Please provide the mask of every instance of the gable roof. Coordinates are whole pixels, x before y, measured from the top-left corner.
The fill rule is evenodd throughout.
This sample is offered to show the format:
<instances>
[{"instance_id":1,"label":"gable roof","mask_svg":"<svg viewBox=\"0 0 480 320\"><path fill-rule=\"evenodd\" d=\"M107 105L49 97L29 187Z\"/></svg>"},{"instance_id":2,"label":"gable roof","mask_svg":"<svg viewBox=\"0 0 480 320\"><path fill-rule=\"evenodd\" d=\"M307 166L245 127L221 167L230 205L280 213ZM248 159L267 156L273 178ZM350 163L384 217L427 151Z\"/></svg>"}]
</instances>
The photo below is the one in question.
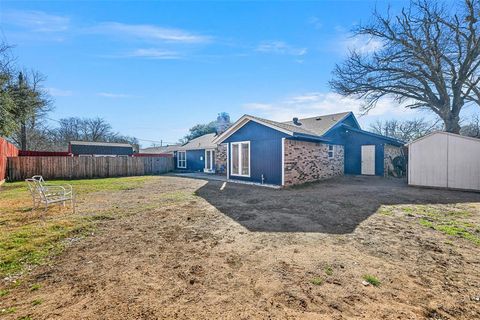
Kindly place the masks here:
<instances>
[{"instance_id":1,"label":"gable roof","mask_svg":"<svg viewBox=\"0 0 480 320\"><path fill-rule=\"evenodd\" d=\"M214 139L214 142L220 143L226 139L232 134L248 122L253 121L287 134L293 136L306 136L319 138L334 126L351 114L354 114L351 112L340 113L327 115L301 119L297 121L301 124L299 125L294 124L293 121L283 122L279 122L258 117L250 115L244 115L238 120L226 131Z\"/></svg>"},{"instance_id":2,"label":"gable roof","mask_svg":"<svg viewBox=\"0 0 480 320\"><path fill-rule=\"evenodd\" d=\"M341 113L332 114L300 119L297 120L300 125L294 125L293 121L283 122L284 124L288 124L293 126L297 128L302 128L308 131L312 134L316 135L321 136L331 129L334 126L341 121L345 119L349 115L353 112L343 112Z\"/></svg>"},{"instance_id":3,"label":"gable roof","mask_svg":"<svg viewBox=\"0 0 480 320\"><path fill-rule=\"evenodd\" d=\"M176 149L179 150L194 150L203 149L216 148L217 144L214 141L216 134L214 133L209 133L191 140L185 144Z\"/></svg>"},{"instance_id":4,"label":"gable roof","mask_svg":"<svg viewBox=\"0 0 480 320\"><path fill-rule=\"evenodd\" d=\"M140 153L159 154L157 153L172 153L177 150L182 146L178 145L166 145L168 146L152 147L148 147L140 150Z\"/></svg>"}]
</instances>

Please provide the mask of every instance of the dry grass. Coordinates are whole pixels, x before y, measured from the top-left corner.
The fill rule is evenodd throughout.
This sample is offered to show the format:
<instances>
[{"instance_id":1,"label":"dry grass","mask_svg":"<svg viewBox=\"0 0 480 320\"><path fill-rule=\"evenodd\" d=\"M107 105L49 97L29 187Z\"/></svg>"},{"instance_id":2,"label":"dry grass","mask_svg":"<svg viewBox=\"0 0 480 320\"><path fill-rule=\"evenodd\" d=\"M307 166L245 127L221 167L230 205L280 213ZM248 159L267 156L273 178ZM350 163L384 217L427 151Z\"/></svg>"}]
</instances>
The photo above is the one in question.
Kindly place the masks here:
<instances>
[{"instance_id":1,"label":"dry grass","mask_svg":"<svg viewBox=\"0 0 480 320\"><path fill-rule=\"evenodd\" d=\"M111 213L108 209L92 212L79 212L72 214L70 208L63 208L57 205L51 206L42 221L43 209L32 211L32 203L30 195L24 182L16 182L14 183L7 183L0 187L0 207L2 211L0 217L0 277L4 277L19 273L33 265L39 264L47 257L63 250L69 239L74 239L85 236L92 230L96 221L100 220L111 219ZM79 200L82 201L88 194L107 191L112 192L130 190L142 186L150 177L127 177L123 178L92 179L69 181L53 181L54 184L63 184L68 183L72 185Z\"/></svg>"}]
</instances>

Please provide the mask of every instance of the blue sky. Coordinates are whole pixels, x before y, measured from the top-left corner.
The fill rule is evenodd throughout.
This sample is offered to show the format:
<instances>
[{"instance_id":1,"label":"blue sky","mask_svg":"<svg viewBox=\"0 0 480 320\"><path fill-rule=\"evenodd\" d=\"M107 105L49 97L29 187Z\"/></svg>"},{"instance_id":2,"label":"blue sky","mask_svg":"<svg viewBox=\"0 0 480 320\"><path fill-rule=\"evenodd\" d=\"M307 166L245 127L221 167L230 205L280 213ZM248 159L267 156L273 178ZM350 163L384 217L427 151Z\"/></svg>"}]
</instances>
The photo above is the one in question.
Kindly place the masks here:
<instances>
[{"instance_id":1,"label":"blue sky","mask_svg":"<svg viewBox=\"0 0 480 320\"><path fill-rule=\"evenodd\" d=\"M349 30L357 24L368 21L375 4L380 11L387 7L387 2L359 1L258 2L254 1L195 2L123 1L41 1L31 2L2 0L0 4L0 30L2 38L15 46L14 53L21 65L38 70L48 77L45 85L54 99L56 110L49 116L54 119L72 116L87 117L100 116L110 122L116 131L143 139L174 142L186 134L190 126L214 120L219 112L228 112L234 120L246 113L278 120L351 110L357 113L362 102L350 99L342 99L330 91L328 84L334 64L342 61L350 47L366 51L375 49L378 44L349 37ZM421 113L403 109L385 100L368 115L359 119L363 127L380 118L426 116ZM400 1L389 1L395 11L404 4ZM149 146L149 141L142 141L143 146Z\"/></svg>"}]
</instances>

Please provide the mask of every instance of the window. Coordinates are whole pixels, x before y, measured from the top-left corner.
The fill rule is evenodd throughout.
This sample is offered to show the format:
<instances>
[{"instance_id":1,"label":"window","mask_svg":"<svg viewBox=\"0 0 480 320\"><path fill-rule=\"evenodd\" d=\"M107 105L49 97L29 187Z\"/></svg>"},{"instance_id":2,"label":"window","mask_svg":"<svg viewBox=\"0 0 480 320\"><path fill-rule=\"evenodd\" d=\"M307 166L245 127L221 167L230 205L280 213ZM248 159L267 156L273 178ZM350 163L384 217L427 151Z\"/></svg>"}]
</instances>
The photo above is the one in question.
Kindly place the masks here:
<instances>
[{"instance_id":1,"label":"window","mask_svg":"<svg viewBox=\"0 0 480 320\"><path fill-rule=\"evenodd\" d=\"M177 167L180 168L186 168L186 151L178 151L177 154Z\"/></svg>"},{"instance_id":2,"label":"window","mask_svg":"<svg viewBox=\"0 0 480 320\"><path fill-rule=\"evenodd\" d=\"M328 145L328 158L330 159L334 158L335 150L334 145Z\"/></svg>"},{"instance_id":3,"label":"window","mask_svg":"<svg viewBox=\"0 0 480 320\"><path fill-rule=\"evenodd\" d=\"M231 175L237 176L241 176L250 177L250 142L248 141L246 142L240 142L232 143L231 156Z\"/></svg>"}]
</instances>

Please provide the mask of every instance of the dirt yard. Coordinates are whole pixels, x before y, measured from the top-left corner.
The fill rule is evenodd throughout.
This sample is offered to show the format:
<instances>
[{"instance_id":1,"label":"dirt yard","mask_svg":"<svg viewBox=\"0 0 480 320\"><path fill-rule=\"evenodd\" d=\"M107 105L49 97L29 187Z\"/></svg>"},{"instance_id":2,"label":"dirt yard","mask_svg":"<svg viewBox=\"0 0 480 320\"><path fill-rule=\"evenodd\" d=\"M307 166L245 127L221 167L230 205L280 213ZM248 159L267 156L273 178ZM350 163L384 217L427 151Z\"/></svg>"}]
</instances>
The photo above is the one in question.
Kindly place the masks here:
<instances>
[{"instance_id":1,"label":"dirt yard","mask_svg":"<svg viewBox=\"0 0 480 320\"><path fill-rule=\"evenodd\" d=\"M164 176L147 180L143 186L131 189L91 193L79 199L79 212L109 212L90 236L71 240L65 250L46 264L35 268L13 287L6 279L0 284L9 290L0 300L1 317L8 319L331 319L480 319L480 194L406 187L401 181L362 177L345 177L287 190L276 190L229 183L222 192L220 182ZM133 211L130 215L115 213Z\"/></svg>"}]
</instances>

